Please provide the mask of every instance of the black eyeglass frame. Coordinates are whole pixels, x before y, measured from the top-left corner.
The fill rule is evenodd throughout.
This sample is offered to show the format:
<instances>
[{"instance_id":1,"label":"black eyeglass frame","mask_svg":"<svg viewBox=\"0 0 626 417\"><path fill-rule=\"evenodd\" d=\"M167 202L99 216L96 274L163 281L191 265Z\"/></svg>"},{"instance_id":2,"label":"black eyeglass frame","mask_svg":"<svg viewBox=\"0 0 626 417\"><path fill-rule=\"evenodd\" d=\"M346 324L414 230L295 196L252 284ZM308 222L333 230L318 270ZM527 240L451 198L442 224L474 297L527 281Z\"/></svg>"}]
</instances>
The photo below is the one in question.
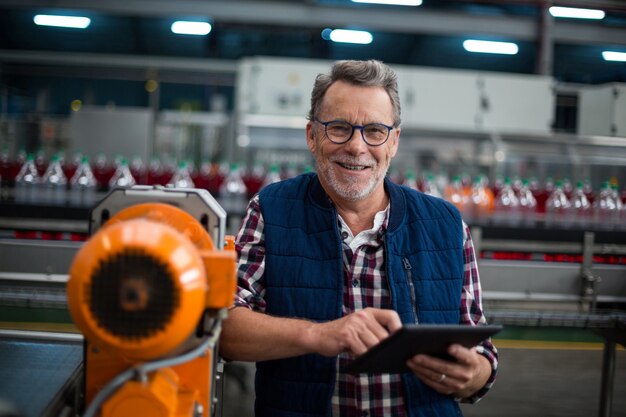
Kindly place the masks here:
<instances>
[{"instance_id":1,"label":"black eyeglass frame","mask_svg":"<svg viewBox=\"0 0 626 417\"><path fill-rule=\"evenodd\" d=\"M333 143L338 144L342 144L346 143L351 140L354 135L356 129L360 130L361 136L363 140L368 146L375 147L381 146L387 142L389 138L391 130L395 129L395 126L391 126L381 123L371 123L364 125L355 125L343 120L336 119L334 120L324 122L316 118L315 117L314 121L324 126L324 132L326 137ZM345 140L341 141L336 141L330 138L327 132L327 128L329 124L338 122L342 123L351 126L352 130L349 136ZM387 135L386 139L382 142L378 144L373 144L369 143L365 137L364 133L364 129L371 126L381 126L387 128Z\"/></svg>"}]
</instances>

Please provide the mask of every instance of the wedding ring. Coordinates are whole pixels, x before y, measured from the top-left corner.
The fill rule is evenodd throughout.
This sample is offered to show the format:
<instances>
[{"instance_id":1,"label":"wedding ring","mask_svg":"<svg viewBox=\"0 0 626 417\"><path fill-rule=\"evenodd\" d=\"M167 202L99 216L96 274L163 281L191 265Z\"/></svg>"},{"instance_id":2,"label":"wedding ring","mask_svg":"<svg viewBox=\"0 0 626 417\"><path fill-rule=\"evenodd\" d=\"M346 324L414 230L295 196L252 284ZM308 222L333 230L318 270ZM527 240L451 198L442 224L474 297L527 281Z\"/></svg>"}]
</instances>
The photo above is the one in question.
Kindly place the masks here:
<instances>
[{"instance_id":1,"label":"wedding ring","mask_svg":"<svg viewBox=\"0 0 626 417\"><path fill-rule=\"evenodd\" d=\"M439 383L443 382L446 378L447 377L445 373L444 375L443 372L437 380L438 384Z\"/></svg>"}]
</instances>

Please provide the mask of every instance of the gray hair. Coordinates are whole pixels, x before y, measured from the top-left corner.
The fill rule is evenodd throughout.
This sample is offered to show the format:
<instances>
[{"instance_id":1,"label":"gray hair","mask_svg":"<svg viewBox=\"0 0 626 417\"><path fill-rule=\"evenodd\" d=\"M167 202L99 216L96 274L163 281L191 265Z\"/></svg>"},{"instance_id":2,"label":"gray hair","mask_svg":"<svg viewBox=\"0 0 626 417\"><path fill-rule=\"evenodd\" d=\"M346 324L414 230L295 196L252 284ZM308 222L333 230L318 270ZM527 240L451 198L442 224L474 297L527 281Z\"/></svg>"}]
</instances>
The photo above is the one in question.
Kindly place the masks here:
<instances>
[{"instance_id":1,"label":"gray hair","mask_svg":"<svg viewBox=\"0 0 626 417\"><path fill-rule=\"evenodd\" d=\"M318 116L323 99L328 88L336 81L343 81L357 86L376 87L380 87L384 88L390 98L393 109L394 125L397 128L401 122L401 109L397 83L397 76L393 70L388 66L377 60L358 61L354 60L337 61L333 66L329 74L320 74L316 77L311 97L311 108L307 117L310 120L314 120Z\"/></svg>"}]
</instances>

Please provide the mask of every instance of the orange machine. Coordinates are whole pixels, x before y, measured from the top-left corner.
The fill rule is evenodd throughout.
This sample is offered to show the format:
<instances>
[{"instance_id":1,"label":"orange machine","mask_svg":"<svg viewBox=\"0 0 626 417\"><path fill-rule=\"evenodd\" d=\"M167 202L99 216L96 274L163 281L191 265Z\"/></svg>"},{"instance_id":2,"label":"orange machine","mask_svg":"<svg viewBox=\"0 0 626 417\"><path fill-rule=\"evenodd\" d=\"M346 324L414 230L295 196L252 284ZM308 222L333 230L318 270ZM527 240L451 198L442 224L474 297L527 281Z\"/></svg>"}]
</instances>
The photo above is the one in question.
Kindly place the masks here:
<instances>
[{"instance_id":1,"label":"orange machine","mask_svg":"<svg viewBox=\"0 0 626 417\"><path fill-rule=\"evenodd\" d=\"M204 194L197 190L145 189L115 190L92 211L92 230L101 222L101 226L77 253L70 270L67 293L71 316L85 337L86 378L85 383L86 416L100 415L104 417L141 416L151 417L209 416L212 410L216 360L215 347L227 309L232 304L236 287L235 271L236 257L232 244L226 249L217 248L208 230L221 230L216 236L222 239L225 214L208 193ZM189 205L191 214L184 210Z\"/></svg>"}]
</instances>

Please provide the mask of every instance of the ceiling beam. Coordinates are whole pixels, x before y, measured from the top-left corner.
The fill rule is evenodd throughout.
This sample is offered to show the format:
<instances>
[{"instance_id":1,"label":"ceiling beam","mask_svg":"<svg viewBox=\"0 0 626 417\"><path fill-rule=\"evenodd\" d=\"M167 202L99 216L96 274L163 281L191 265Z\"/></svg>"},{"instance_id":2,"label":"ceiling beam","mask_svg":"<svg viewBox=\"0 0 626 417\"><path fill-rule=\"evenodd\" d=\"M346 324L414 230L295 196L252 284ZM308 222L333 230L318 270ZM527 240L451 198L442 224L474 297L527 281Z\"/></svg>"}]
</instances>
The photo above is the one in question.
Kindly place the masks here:
<instances>
[{"instance_id":1,"label":"ceiling beam","mask_svg":"<svg viewBox=\"0 0 626 417\"><path fill-rule=\"evenodd\" d=\"M537 41L539 34L539 20L530 17L507 15L480 15L457 12L430 10L426 8L405 8L371 7L356 5L350 7L308 2L292 2L240 0L223 1L213 0L112 0L102 1L66 0L0 0L0 7L27 8L53 8L87 10L100 13L157 17L205 16L224 23L254 24L313 28L357 26L368 30L401 33L419 33L466 36L491 35L510 40ZM555 20L553 27L553 41L580 44L610 43L616 45L626 45L626 28L604 26L600 23Z\"/></svg>"},{"instance_id":2,"label":"ceiling beam","mask_svg":"<svg viewBox=\"0 0 626 417\"><path fill-rule=\"evenodd\" d=\"M42 65L75 66L112 68L123 68L149 70L160 70L190 72L199 72L219 74L235 74L237 67L237 62L228 60L200 58L183 58L159 56L146 56L87 53L39 51L0 50L0 62Z\"/></svg>"}]
</instances>

